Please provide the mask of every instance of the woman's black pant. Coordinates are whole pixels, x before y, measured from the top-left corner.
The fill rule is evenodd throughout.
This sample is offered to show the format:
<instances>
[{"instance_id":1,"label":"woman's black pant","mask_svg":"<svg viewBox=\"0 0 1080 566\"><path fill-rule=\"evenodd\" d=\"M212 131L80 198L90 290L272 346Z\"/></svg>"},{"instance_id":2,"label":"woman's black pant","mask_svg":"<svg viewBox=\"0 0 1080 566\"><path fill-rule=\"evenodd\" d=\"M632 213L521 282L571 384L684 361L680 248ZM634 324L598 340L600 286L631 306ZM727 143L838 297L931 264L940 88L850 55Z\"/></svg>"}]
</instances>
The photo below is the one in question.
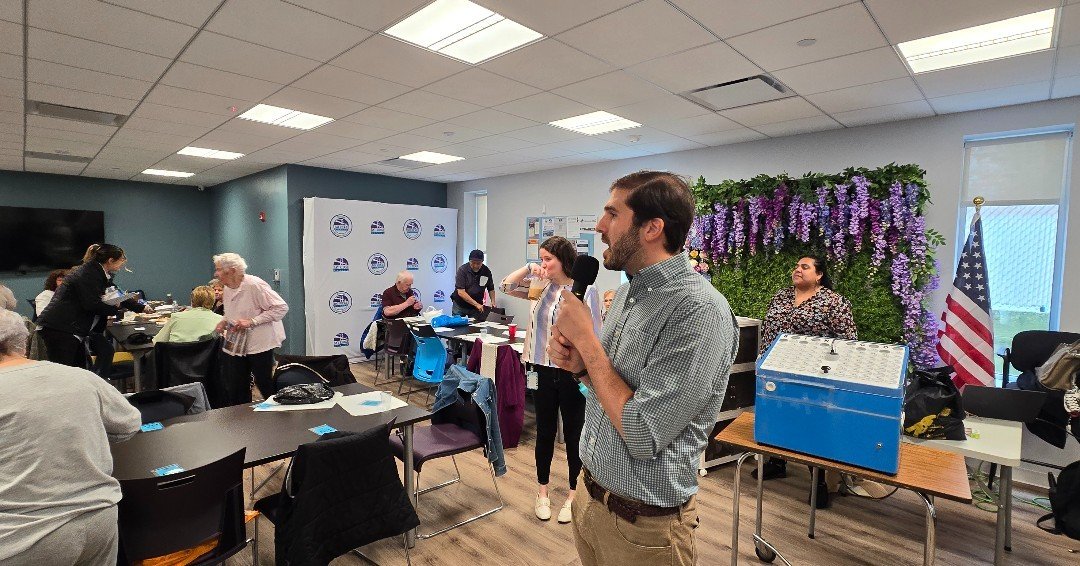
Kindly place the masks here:
<instances>
[{"instance_id":1,"label":"woman's black pant","mask_svg":"<svg viewBox=\"0 0 1080 566\"><path fill-rule=\"evenodd\" d=\"M69 332L48 328L42 328L38 331L45 344L48 361L56 363L85 369L88 363L86 348L81 337Z\"/></svg>"},{"instance_id":2,"label":"woman's black pant","mask_svg":"<svg viewBox=\"0 0 1080 566\"><path fill-rule=\"evenodd\" d=\"M535 452L537 479L539 484L548 485L557 431L557 417L561 412L569 475L570 489L575 489L582 465L579 453L579 441L585 418L585 399L569 372L557 368L538 365L533 365L538 374L538 388L534 395L537 429Z\"/></svg>"},{"instance_id":3,"label":"woman's black pant","mask_svg":"<svg viewBox=\"0 0 1080 566\"><path fill-rule=\"evenodd\" d=\"M274 394L272 383L272 374L274 361L272 349L263 352L241 356L224 355L223 371L221 387L221 397L226 406L250 403L252 399L250 387L253 375L255 383L264 399L268 398Z\"/></svg>"}]
</instances>

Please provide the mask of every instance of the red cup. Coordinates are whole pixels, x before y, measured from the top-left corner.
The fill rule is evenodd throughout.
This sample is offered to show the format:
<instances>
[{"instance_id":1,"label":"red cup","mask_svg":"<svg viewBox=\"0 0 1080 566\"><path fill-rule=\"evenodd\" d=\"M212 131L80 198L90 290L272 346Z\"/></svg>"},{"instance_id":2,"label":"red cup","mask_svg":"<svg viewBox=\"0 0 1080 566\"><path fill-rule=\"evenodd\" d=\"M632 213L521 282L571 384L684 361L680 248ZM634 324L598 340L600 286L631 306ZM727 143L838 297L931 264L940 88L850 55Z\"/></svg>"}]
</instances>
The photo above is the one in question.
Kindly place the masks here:
<instances>
[{"instance_id":1,"label":"red cup","mask_svg":"<svg viewBox=\"0 0 1080 566\"><path fill-rule=\"evenodd\" d=\"M509 340L514 342L516 335L517 324L509 324L508 327L508 332Z\"/></svg>"}]
</instances>

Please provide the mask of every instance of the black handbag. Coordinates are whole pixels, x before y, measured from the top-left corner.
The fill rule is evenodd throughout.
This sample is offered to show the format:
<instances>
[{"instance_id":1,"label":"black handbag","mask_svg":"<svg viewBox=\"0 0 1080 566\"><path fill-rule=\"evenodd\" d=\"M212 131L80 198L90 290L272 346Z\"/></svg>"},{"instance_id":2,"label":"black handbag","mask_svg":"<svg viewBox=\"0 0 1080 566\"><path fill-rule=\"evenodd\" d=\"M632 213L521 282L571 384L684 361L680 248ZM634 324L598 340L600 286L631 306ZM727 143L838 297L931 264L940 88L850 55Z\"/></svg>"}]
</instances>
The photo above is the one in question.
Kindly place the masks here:
<instances>
[{"instance_id":1,"label":"black handbag","mask_svg":"<svg viewBox=\"0 0 1080 566\"><path fill-rule=\"evenodd\" d=\"M952 367L943 367L915 371L905 393L904 402L904 434L915 437L929 439L966 440L966 436L963 421L966 415L962 405L961 395L951 378Z\"/></svg>"},{"instance_id":2,"label":"black handbag","mask_svg":"<svg viewBox=\"0 0 1080 566\"><path fill-rule=\"evenodd\" d=\"M333 390L324 384L320 383L313 384L301 384L288 386L282 389L273 396L273 400L280 404L288 405L312 404L330 400L334 395Z\"/></svg>"}]
</instances>

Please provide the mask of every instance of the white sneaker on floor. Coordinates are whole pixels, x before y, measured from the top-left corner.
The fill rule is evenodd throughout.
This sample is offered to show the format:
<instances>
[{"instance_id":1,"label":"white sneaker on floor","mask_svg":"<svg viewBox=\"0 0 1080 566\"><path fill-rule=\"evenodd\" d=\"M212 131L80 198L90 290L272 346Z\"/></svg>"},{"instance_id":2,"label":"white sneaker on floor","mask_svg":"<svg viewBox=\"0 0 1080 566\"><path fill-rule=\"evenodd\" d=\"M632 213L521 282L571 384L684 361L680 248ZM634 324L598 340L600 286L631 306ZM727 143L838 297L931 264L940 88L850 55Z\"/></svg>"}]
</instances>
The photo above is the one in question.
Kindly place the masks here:
<instances>
[{"instance_id":1,"label":"white sneaker on floor","mask_svg":"<svg viewBox=\"0 0 1080 566\"><path fill-rule=\"evenodd\" d=\"M564 524L572 522L572 498L568 498L567 500L560 510L557 519L559 523Z\"/></svg>"},{"instance_id":2,"label":"white sneaker on floor","mask_svg":"<svg viewBox=\"0 0 1080 566\"><path fill-rule=\"evenodd\" d=\"M551 517L551 505L549 497L544 497L537 495L534 505L534 511L537 518L543 521L548 521Z\"/></svg>"}]
</instances>

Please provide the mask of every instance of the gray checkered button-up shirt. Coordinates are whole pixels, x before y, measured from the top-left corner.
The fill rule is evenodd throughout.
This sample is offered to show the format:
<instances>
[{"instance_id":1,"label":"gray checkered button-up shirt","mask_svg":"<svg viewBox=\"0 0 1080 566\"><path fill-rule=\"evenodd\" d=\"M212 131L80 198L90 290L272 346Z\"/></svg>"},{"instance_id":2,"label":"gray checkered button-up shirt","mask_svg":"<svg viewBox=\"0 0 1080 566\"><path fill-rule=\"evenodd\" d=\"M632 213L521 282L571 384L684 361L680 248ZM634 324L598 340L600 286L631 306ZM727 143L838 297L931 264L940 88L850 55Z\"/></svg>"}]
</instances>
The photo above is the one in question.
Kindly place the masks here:
<instances>
[{"instance_id":1,"label":"gray checkered button-up shirt","mask_svg":"<svg viewBox=\"0 0 1080 566\"><path fill-rule=\"evenodd\" d=\"M580 439L580 457L597 482L610 491L651 505L671 507L685 503L698 489L696 474L699 460L722 404L738 339L728 301L701 275L693 271L686 257L679 254L641 270L631 281L619 288L602 328L600 340L619 375L635 393L622 409L622 424L625 438L618 433L594 395L587 399L585 426Z\"/></svg>"}]
</instances>

